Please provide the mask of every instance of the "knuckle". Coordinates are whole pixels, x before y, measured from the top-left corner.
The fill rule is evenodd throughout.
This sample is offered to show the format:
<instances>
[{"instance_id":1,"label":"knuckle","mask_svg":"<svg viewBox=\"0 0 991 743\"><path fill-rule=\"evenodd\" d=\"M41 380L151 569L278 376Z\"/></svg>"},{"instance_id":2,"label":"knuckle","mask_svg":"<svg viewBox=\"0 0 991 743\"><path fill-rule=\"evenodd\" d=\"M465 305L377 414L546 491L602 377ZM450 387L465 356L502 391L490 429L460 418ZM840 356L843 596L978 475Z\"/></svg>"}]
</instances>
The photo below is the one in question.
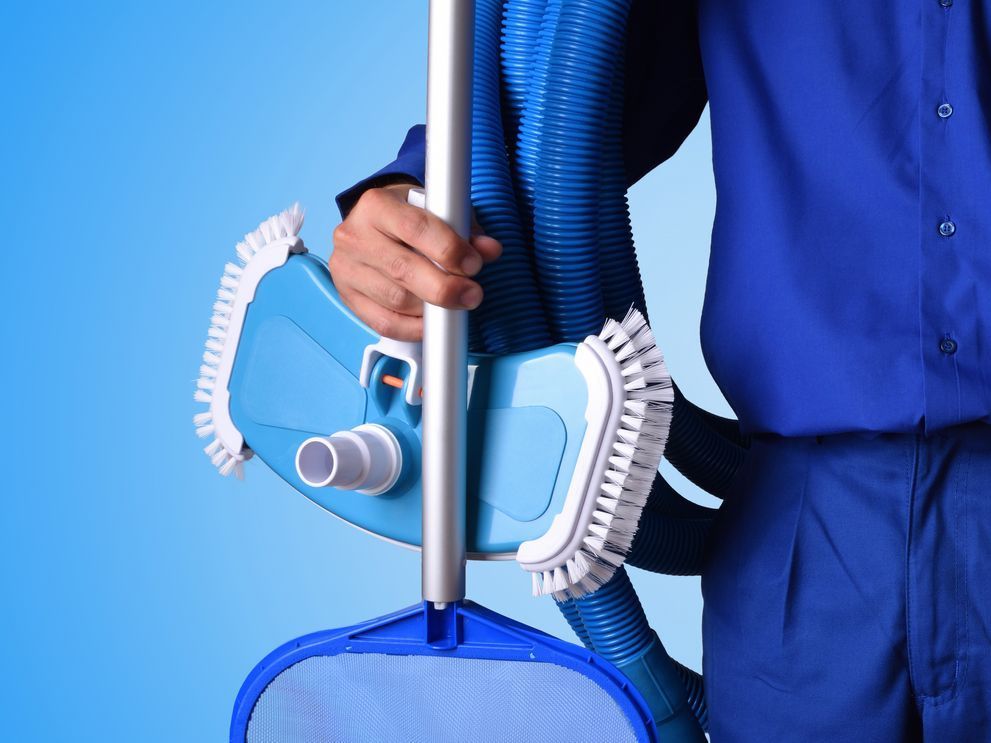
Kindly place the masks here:
<instances>
[{"instance_id":1,"label":"knuckle","mask_svg":"<svg viewBox=\"0 0 991 743\"><path fill-rule=\"evenodd\" d=\"M397 310L404 308L408 300L409 294L406 290L399 286L393 285L388 290L386 299L390 307Z\"/></svg>"},{"instance_id":2,"label":"knuckle","mask_svg":"<svg viewBox=\"0 0 991 743\"><path fill-rule=\"evenodd\" d=\"M431 302L439 306L453 306L457 301L459 294L458 290L459 286L458 282L450 277L447 277L435 284L432 294L433 296Z\"/></svg>"},{"instance_id":3,"label":"knuckle","mask_svg":"<svg viewBox=\"0 0 991 743\"><path fill-rule=\"evenodd\" d=\"M394 324L388 316L383 314L379 314L372 318L370 324L373 330L382 336L390 336L394 328Z\"/></svg>"},{"instance_id":4,"label":"knuckle","mask_svg":"<svg viewBox=\"0 0 991 743\"><path fill-rule=\"evenodd\" d=\"M402 225L403 239L407 242L412 244L418 242L426 233L429 228L429 219L422 210L411 208L403 219Z\"/></svg>"},{"instance_id":5,"label":"knuckle","mask_svg":"<svg viewBox=\"0 0 991 743\"><path fill-rule=\"evenodd\" d=\"M455 235L447 235L437 243L436 249L437 251L437 260L446 264L458 264L462 251L461 241Z\"/></svg>"},{"instance_id":6,"label":"knuckle","mask_svg":"<svg viewBox=\"0 0 991 743\"><path fill-rule=\"evenodd\" d=\"M353 211L361 210L363 212L369 209L375 209L380 202L382 195L379 188L370 188L361 194L355 204Z\"/></svg>"},{"instance_id":7,"label":"knuckle","mask_svg":"<svg viewBox=\"0 0 991 743\"><path fill-rule=\"evenodd\" d=\"M411 272L411 263L409 257L402 254L394 256L389 262L388 269L390 277L397 281L407 281Z\"/></svg>"},{"instance_id":8,"label":"knuckle","mask_svg":"<svg viewBox=\"0 0 991 743\"><path fill-rule=\"evenodd\" d=\"M352 235L351 227L346 219L345 221L337 225L332 234L332 239L334 247L345 246L350 242Z\"/></svg>"}]
</instances>

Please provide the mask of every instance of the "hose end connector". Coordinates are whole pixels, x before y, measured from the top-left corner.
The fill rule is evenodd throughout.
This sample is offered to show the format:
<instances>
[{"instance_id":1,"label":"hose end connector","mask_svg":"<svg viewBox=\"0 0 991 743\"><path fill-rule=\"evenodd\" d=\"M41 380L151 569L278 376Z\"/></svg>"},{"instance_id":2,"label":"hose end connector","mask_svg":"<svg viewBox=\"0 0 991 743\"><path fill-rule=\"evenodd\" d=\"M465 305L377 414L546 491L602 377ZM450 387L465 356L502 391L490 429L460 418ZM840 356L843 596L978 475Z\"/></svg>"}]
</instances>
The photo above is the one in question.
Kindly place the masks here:
<instances>
[{"instance_id":1,"label":"hose end connector","mask_svg":"<svg viewBox=\"0 0 991 743\"><path fill-rule=\"evenodd\" d=\"M401 473L403 460L401 447L397 438L388 428L378 424L363 424L349 431L341 431L328 437L318 436L307 439L298 448L295 459L296 471L302 481L311 488L332 487L344 490L354 490L369 495L378 495L387 491L395 485Z\"/></svg>"}]
</instances>

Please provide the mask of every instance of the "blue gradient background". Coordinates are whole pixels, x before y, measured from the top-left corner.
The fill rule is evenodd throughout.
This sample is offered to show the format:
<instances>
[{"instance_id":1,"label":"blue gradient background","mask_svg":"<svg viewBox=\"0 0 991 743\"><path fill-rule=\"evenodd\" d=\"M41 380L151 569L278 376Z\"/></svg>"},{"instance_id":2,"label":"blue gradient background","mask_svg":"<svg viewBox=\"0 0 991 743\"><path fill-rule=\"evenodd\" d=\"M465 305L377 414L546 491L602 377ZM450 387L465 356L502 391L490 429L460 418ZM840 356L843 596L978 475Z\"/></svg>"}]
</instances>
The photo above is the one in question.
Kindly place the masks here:
<instances>
[{"instance_id":1,"label":"blue gradient background","mask_svg":"<svg viewBox=\"0 0 991 743\"><path fill-rule=\"evenodd\" d=\"M0 62L4 97L0 160L3 174L2 367L3 382L2 639L6 669L0 701L0 738L21 741L215 741L225 739L232 702L243 677L264 654L291 637L376 616L418 600L418 557L349 529L293 491L255 461L244 484L216 476L191 428L192 392L216 281L238 235L298 198L309 210L304 235L312 250L326 256L337 217L332 195L390 159L409 124L424 118L426 2L367 1L359 3L244 3L223 8L193 4L5 4ZM705 369L698 346L698 328L714 200L706 119L676 157L635 187L630 198L655 328L676 378L690 398L720 413L728 410ZM699 668L701 603L697 580L638 575L634 576L649 614L675 657ZM559 635L569 635L551 602L530 599L528 579L511 563L470 566L469 596L498 611Z\"/></svg>"}]
</instances>

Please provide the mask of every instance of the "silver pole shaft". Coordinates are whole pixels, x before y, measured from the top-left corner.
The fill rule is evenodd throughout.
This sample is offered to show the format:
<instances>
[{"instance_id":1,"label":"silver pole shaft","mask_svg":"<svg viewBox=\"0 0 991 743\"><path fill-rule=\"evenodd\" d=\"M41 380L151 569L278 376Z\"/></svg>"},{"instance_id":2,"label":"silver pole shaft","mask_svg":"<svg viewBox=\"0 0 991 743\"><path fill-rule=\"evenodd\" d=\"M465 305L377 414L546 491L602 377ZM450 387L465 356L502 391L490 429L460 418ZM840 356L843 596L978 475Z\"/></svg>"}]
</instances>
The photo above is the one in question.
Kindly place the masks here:
<instances>
[{"instance_id":1,"label":"silver pole shaft","mask_svg":"<svg viewBox=\"0 0 991 743\"><path fill-rule=\"evenodd\" d=\"M466 507L467 312L447 310L427 304L424 310L424 335L423 464L422 592L424 600L439 604L460 600L465 597ZM426 172L426 209L445 220L458 233L467 238L471 227L470 178L471 116L474 18L474 0L430 0L429 17Z\"/></svg>"}]
</instances>

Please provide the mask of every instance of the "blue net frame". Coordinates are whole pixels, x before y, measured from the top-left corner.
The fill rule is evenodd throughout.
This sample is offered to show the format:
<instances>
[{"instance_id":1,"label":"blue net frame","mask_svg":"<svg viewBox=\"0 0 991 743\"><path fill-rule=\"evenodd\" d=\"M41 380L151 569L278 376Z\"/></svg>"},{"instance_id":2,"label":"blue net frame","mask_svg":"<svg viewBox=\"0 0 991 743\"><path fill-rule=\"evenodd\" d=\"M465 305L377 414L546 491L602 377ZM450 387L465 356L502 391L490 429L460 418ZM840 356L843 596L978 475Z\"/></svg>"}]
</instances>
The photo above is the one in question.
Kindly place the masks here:
<instances>
[{"instance_id":1,"label":"blue net frame","mask_svg":"<svg viewBox=\"0 0 991 743\"><path fill-rule=\"evenodd\" d=\"M658 732L645 700L621 671L593 653L466 601L438 610L424 603L351 627L314 633L286 643L265 657L246 679L236 699L230 730L231 743L314 743L318 741L538 741L542 743L594 741L653 743Z\"/></svg>"}]
</instances>

